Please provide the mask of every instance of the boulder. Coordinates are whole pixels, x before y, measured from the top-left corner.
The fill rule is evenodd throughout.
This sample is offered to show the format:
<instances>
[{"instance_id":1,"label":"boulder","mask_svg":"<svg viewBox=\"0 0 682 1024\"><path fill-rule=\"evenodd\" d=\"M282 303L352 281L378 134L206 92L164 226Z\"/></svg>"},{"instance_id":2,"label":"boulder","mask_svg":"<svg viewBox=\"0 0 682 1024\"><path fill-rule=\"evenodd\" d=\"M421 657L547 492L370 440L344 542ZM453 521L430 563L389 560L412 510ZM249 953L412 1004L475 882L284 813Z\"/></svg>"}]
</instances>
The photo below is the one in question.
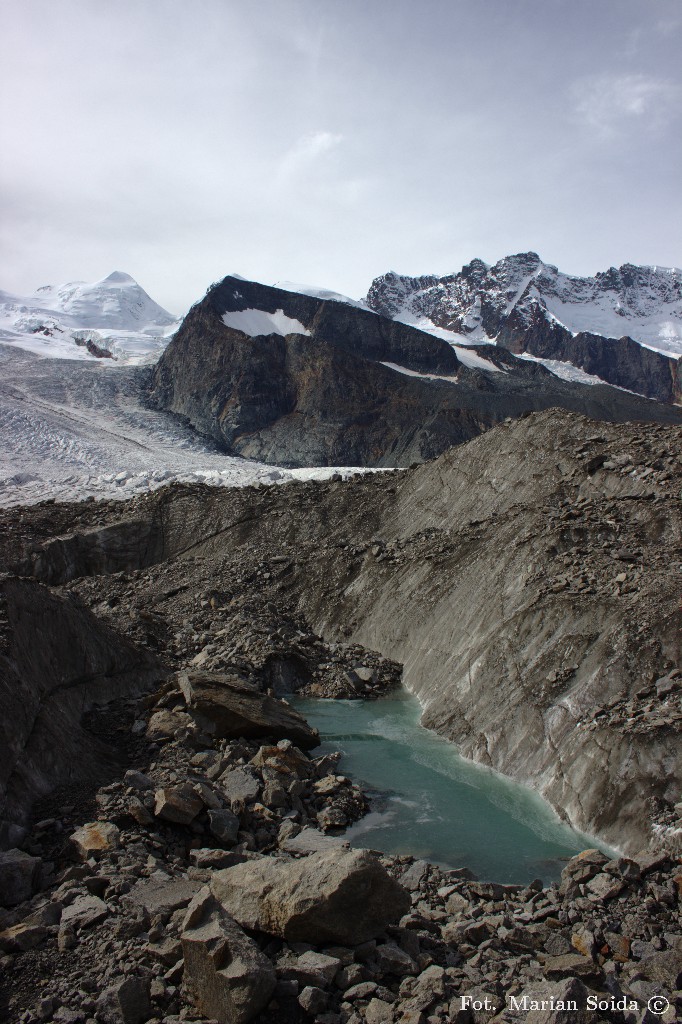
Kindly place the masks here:
<instances>
[{"instance_id":1,"label":"boulder","mask_svg":"<svg viewBox=\"0 0 682 1024\"><path fill-rule=\"evenodd\" d=\"M257 689L235 674L221 674L198 671L180 673L179 684L188 708L203 729L217 738L248 738L273 737L277 739L289 739L305 750L319 745L319 733L309 726L303 717L282 701L261 693Z\"/></svg>"},{"instance_id":2,"label":"boulder","mask_svg":"<svg viewBox=\"0 0 682 1024\"><path fill-rule=\"evenodd\" d=\"M375 856L364 850L349 851L333 849L298 860L267 858L246 862L215 873L211 881L211 890L218 901L242 926L296 942L325 943L356 945L381 934L388 924L396 921L409 910L411 903L408 892L391 878Z\"/></svg>"},{"instance_id":3,"label":"boulder","mask_svg":"<svg viewBox=\"0 0 682 1024\"><path fill-rule=\"evenodd\" d=\"M146 729L146 737L151 741L159 743L172 740L179 735L185 735L197 731L196 724L190 715L182 711L174 711L167 709L161 709L152 714Z\"/></svg>"},{"instance_id":4,"label":"boulder","mask_svg":"<svg viewBox=\"0 0 682 1024\"><path fill-rule=\"evenodd\" d=\"M203 808L203 802L190 784L186 783L179 786L163 788L155 791L155 801L154 812L156 816L173 823L185 825L190 824Z\"/></svg>"},{"instance_id":5,"label":"boulder","mask_svg":"<svg viewBox=\"0 0 682 1024\"><path fill-rule=\"evenodd\" d=\"M271 963L212 895L205 886L193 900L188 909L181 935L184 957L184 983L187 993L201 1013L223 1024L244 1024L255 1016L267 1005L275 988L276 974Z\"/></svg>"},{"instance_id":6,"label":"boulder","mask_svg":"<svg viewBox=\"0 0 682 1024\"><path fill-rule=\"evenodd\" d=\"M97 856L103 852L113 849L119 845L120 831L116 826L109 822L98 821L87 823L72 834L71 840L83 862L93 856Z\"/></svg>"},{"instance_id":7,"label":"boulder","mask_svg":"<svg viewBox=\"0 0 682 1024\"><path fill-rule=\"evenodd\" d=\"M97 1001L97 1019L104 1024L142 1024L152 1016L150 997L150 984L149 979L135 976L130 976L114 983L102 992Z\"/></svg>"},{"instance_id":8,"label":"boulder","mask_svg":"<svg viewBox=\"0 0 682 1024\"><path fill-rule=\"evenodd\" d=\"M38 887L42 863L41 859L30 855L17 849L13 849L4 852L0 851L0 906L5 907L15 906L30 898Z\"/></svg>"},{"instance_id":9,"label":"boulder","mask_svg":"<svg viewBox=\"0 0 682 1024\"><path fill-rule=\"evenodd\" d=\"M93 895L82 895L77 897L62 911L61 928L65 930L72 928L76 930L88 928L104 919L109 913L109 909L106 903L98 897Z\"/></svg>"},{"instance_id":10,"label":"boulder","mask_svg":"<svg viewBox=\"0 0 682 1024\"><path fill-rule=\"evenodd\" d=\"M227 809L209 810L208 815L210 832L217 840L227 845L233 845L237 842L240 823L238 816Z\"/></svg>"}]
</instances>

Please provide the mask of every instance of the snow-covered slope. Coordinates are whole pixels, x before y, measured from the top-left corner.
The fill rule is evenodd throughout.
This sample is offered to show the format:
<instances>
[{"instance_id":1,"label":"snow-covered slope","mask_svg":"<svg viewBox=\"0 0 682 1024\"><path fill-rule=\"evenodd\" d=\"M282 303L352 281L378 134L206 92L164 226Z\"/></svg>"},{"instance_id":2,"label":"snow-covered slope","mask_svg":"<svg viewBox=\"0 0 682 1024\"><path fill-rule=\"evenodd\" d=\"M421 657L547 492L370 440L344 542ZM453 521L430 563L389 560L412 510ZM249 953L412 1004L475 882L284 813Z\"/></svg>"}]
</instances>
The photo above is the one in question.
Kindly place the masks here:
<instances>
[{"instance_id":1,"label":"snow-covered slope","mask_svg":"<svg viewBox=\"0 0 682 1024\"><path fill-rule=\"evenodd\" d=\"M515 313L517 321L530 324L541 314L575 334L585 332L616 339L628 336L642 345L675 357L682 356L682 269L626 264L589 277L570 276L543 262L534 252L505 257L493 266L476 259L454 274L443 277L427 276L415 278L389 273L373 281L367 300L370 308L403 322L446 329L466 336L470 343L496 341L505 320Z\"/></svg>"},{"instance_id":2,"label":"snow-covered slope","mask_svg":"<svg viewBox=\"0 0 682 1024\"><path fill-rule=\"evenodd\" d=\"M338 302L363 309L368 310L369 308L365 300L356 300L338 292L317 286L307 284L288 281L275 282L274 287L299 294L302 294L328 301Z\"/></svg>"},{"instance_id":3,"label":"snow-covered slope","mask_svg":"<svg viewBox=\"0 0 682 1024\"><path fill-rule=\"evenodd\" d=\"M111 358L126 364L141 364L155 361L178 326L180 321L152 300L134 279L125 273L115 272L95 283L75 282L59 286L44 285L31 296L19 297L0 291L0 341L45 356L91 361L100 358Z\"/></svg>"}]
</instances>

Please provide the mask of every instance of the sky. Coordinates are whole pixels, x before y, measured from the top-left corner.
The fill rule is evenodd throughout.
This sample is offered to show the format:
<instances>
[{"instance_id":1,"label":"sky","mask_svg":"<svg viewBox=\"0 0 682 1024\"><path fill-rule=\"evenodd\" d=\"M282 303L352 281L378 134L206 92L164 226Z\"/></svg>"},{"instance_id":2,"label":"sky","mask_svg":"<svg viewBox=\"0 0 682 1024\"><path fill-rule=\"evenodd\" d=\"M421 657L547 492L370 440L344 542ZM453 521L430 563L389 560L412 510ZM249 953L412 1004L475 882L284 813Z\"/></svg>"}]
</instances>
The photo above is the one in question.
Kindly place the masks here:
<instances>
[{"instance_id":1,"label":"sky","mask_svg":"<svg viewBox=\"0 0 682 1024\"><path fill-rule=\"evenodd\" d=\"M455 272L476 256L491 264L507 254L532 250L570 274L588 274L627 262L682 267L682 0L190 0L115 0L0 0L4 49L0 68L0 289L28 295L42 284L99 280L114 270L128 272L164 307L179 314L228 272L272 284L283 279L320 285L357 298L365 294L373 278L390 270L413 275Z\"/></svg>"}]
</instances>

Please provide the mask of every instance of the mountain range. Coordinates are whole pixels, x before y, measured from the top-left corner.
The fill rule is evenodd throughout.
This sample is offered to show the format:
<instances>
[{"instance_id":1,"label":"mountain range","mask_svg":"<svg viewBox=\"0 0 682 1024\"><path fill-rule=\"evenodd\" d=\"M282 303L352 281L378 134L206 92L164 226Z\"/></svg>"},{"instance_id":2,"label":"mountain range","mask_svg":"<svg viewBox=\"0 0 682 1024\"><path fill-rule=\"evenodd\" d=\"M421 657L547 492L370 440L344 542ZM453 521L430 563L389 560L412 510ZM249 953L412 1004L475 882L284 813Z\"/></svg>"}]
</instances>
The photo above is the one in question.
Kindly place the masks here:
<instances>
[{"instance_id":1,"label":"mountain range","mask_svg":"<svg viewBox=\"0 0 682 1024\"><path fill-rule=\"evenodd\" d=\"M462 344L494 343L524 356L567 362L614 385L663 401L678 401L682 392L682 270L626 264L589 277L570 276L543 262L535 252L508 256L491 267L477 258L452 275L411 277L390 272L373 280L366 300L370 309Z\"/></svg>"},{"instance_id":2,"label":"mountain range","mask_svg":"<svg viewBox=\"0 0 682 1024\"><path fill-rule=\"evenodd\" d=\"M537 360L518 357L500 343L484 343L480 327L475 348L466 337L429 321L429 331L404 322L410 301L407 286L397 288L395 276L373 282L366 306L383 306L379 312L312 289L306 293L268 286L229 275L192 308L154 368L152 402L160 409L175 413L226 452L280 465L343 465L398 466L429 459L506 419L556 406L609 421L642 420L678 423L682 417L668 387L667 404L594 379L588 385L575 370L558 376ZM630 342L643 363L651 356L667 368L669 384L675 360Z\"/></svg>"},{"instance_id":3,"label":"mountain range","mask_svg":"<svg viewBox=\"0 0 682 1024\"><path fill-rule=\"evenodd\" d=\"M159 472L174 474L174 446L164 442L163 460L145 452L144 430L169 439L182 429L184 450L193 435L202 467L208 466L206 440L216 451L281 467L393 466L422 461L477 435L503 419L556 406L604 420L678 422L682 341L682 272L663 268L626 266L587 278L570 277L530 253L509 256L492 266L475 259L457 274L413 278L389 273L374 280L365 299L352 299L327 289L288 283L272 287L231 275L209 289L181 321L160 306L129 275L116 271L99 282L44 286L24 298L0 291L0 338L5 377L0 417L30 451L30 468L12 455L12 440L3 461L9 481L28 472L40 494L48 465L60 464L77 489L87 480L99 494L113 447L117 453L111 465L117 477L148 457ZM103 424L109 410L89 396L117 393L115 415L106 429L107 460L91 440L95 409Z\"/></svg>"}]
</instances>

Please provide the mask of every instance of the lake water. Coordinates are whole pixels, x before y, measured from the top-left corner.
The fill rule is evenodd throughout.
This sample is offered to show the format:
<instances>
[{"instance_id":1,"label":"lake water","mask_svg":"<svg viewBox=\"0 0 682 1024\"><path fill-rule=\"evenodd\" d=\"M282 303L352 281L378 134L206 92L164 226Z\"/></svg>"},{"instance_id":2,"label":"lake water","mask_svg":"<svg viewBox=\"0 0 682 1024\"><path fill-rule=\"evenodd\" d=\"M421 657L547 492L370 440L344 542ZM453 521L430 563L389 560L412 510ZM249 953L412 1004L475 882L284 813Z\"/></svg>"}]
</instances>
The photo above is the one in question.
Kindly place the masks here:
<instances>
[{"instance_id":1,"label":"lake water","mask_svg":"<svg viewBox=\"0 0 682 1024\"><path fill-rule=\"evenodd\" d=\"M364 788L372 798L372 812L344 833L354 847L370 848L393 854L410 854L451 868L468 867L482 880L524 884L538 877L546 883L557 879L566 859L596 843L562 823L549 806L529 789L461 757L451 743L419 725L420 709L418 700L403 690L377 701L349 701L294 699L290 701L320 732L323 744L314 754L338 750L344 754L338 769Z\"/></svg>"}]
</instances>

